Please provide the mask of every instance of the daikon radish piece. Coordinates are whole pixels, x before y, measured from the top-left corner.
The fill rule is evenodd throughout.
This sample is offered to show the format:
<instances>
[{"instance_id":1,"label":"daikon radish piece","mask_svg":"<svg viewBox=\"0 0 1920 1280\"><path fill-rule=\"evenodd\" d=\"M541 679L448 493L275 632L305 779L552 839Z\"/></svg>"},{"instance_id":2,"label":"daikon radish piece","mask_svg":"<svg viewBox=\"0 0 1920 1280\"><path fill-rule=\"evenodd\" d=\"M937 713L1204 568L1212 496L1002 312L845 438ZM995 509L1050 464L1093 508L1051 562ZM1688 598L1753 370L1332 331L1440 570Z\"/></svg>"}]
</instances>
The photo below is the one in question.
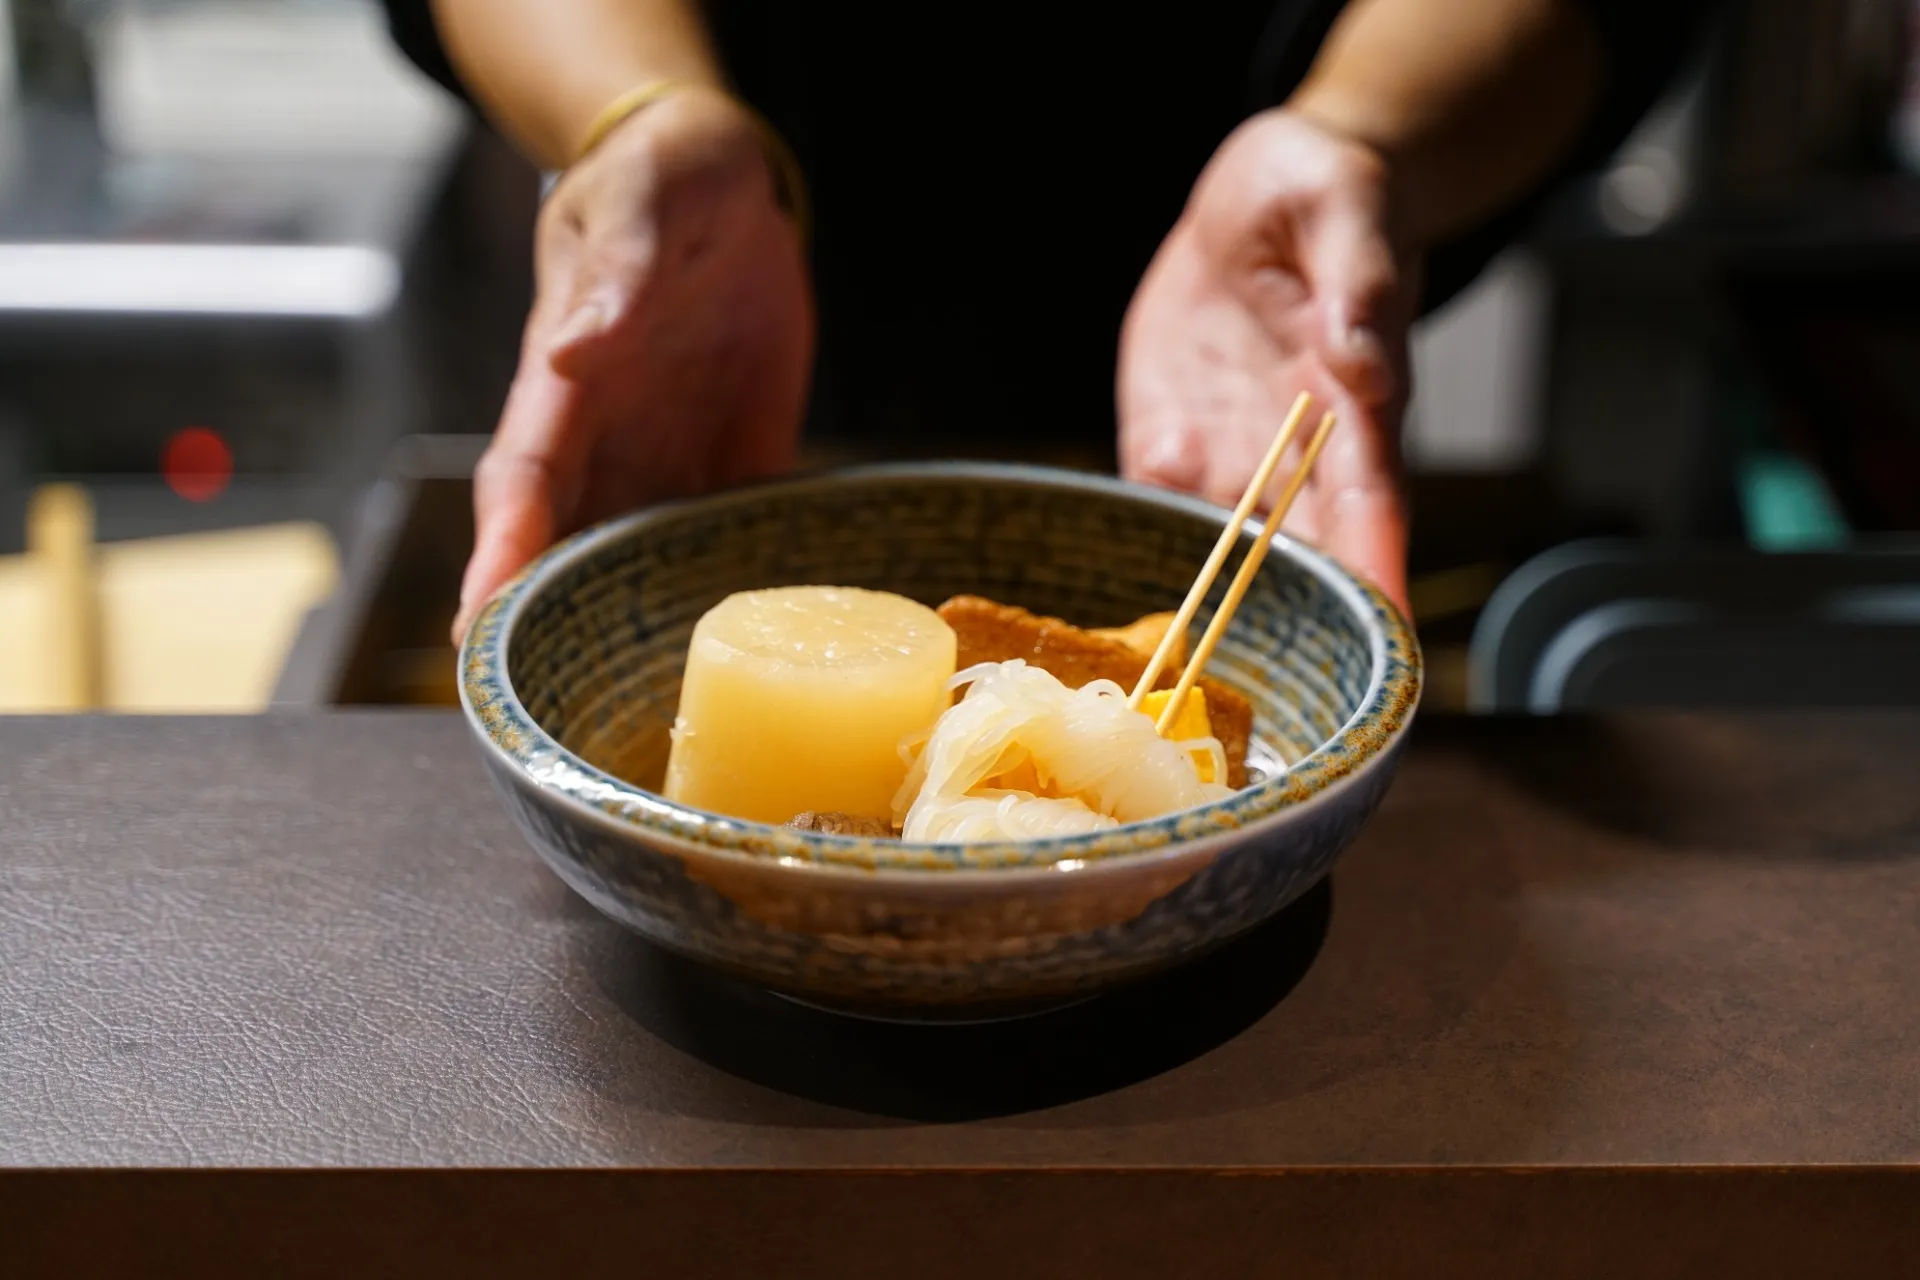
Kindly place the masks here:
<instances>
[{"instance_id":1,"label":"daikon radish piece","mask_svg":"<svg viewBox=\"0 0 1920 1280\"><path fill-rule=\"evenodd\" d=\"M886 819L908 769L900 750L903 740L923 738L951 700L948 684L955 671L957 643L953 630L929 608L897 595L858 589L808 586L769 589L730 595L699 620L692 635L664 787L666 798L695 808L754 821L782 824L807 811Z\"/></svg>"}]
</instances>

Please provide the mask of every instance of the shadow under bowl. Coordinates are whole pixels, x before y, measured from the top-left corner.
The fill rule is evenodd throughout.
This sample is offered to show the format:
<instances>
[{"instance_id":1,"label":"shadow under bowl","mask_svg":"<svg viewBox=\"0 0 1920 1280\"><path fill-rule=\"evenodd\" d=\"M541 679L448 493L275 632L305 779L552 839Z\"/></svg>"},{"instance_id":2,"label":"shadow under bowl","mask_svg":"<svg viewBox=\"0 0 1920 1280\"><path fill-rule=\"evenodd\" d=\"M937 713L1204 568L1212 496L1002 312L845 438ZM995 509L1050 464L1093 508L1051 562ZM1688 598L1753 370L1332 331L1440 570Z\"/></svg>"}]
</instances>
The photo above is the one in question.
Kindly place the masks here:
<instances>
[{"instance_id":1,"label":"shadow under bowl","mask_svg":"<svg viewBox=\"0 0 1920 1280\"><path fill-rule=\"evenodd\" d=\"M461 699L490 771L522 831L559 876L602 912L666 948L815 1005L880 1017L964 1021L1014 1015L1082 998L1197 956L1265 921L1322 878L1379 802L1418 701L1421 656L1408 624L1382 595L1313 549L1278 537L1208 669L1253 703L1256 780L1227 799L1198 809L1079 837L960 846L829 836L737 820L672 804L658 795L688 642L698 618L731 592L782 585L829 584L893 591L934 605L958 593L979 595L1096 627L1175 607L1218 537L1227 513L1202 502L1095 476L1040 468L953 464L868 468L805 477L652 509L581 534L543 555L488 603L461 652ZM1251 522L1241 534L1240 556L1259 534ZM1201 611L1204 626L1230 572Z\"/></svg>"}]
</instances>

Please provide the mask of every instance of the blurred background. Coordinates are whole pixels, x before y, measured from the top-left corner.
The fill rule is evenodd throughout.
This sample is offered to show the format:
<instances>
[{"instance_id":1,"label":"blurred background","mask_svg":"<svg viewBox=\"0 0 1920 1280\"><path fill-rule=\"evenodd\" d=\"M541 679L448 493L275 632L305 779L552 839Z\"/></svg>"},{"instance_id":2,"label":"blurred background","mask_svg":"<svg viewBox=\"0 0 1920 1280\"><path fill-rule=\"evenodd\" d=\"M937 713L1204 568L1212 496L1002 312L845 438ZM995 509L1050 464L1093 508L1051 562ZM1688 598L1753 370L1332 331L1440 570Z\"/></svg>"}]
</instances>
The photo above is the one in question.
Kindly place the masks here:
<instances>
[{"instance_id":1,"label":"blurred background","mask_svg":"<svg viewBox=\"0 0 1920 1280\"><path fill-rule=\"evenodd\" d=\"M509 381L527 300L538 176L399 56L375 6L350 0L5 0L0 3L0 710L243 711L349 703L452 703L454 658L445 640L471 530L466 482ZM1608 168L1559 192L1531 239L1420 329L1406 451L1414 504L1414 601L1431 665L1430 707L1549 711L1602 705L1920 704L1920 315L1920 0L1771 0L1735 7ZM1005 441L915 439L924 455L1021 456ZM826 430L808 440L811 465L862 455ZM1036 455L1040 460L1100 468L1108 457Z\"/></svg>"}]
</instances>

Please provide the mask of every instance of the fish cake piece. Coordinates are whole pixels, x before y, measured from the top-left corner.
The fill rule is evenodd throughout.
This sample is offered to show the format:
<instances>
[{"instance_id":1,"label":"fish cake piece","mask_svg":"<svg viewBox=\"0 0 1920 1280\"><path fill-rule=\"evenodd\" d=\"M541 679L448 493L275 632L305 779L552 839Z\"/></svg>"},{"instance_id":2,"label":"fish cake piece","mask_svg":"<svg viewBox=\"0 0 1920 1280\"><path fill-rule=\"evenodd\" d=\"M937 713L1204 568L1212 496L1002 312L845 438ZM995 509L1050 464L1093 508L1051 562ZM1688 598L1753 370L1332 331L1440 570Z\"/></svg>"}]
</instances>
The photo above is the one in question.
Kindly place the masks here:
<instances>
[{"instance_id":1,"label":"fish cake piece","mask_svg":"<svg viewBox=\"0 0 1920 1280\"><path fill-rule=\"evenodd\" d=\"M1144 671L1151 656L1126 641L1012 606L973 596L957 596L935 610L957 634L957 666L962 670L977 664L1021 659L1052 674L1075 689L1103 678L1130 689ZM1247 783L1246 761L1251 739L1252 707L1235 689L1202 675L1212 727L1227 757L1229 785L1239 789ZM1154 686L1160 690L1177 684L1181 666L1170 662Z\"/></svg>"}]
</instances>

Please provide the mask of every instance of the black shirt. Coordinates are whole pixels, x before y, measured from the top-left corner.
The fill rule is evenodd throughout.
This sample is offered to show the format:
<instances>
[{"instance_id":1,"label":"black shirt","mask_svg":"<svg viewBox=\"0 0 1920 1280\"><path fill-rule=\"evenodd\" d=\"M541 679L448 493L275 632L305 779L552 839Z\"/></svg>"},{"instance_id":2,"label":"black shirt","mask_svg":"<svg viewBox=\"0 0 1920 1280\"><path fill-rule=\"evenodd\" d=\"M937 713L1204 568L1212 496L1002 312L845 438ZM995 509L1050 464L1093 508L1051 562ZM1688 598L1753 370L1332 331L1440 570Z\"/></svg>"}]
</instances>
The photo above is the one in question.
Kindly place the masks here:
<instances>
[{"instance_id":1,"label":"black shirt","mask_svg":"<svg viewBox=\"0 0 1920 1280\"><path fill-rule=\"evenodd\" d=\"M1203 9L1165 11L1153 22L1087 18L1081 7L984 0L965 6L791 4L790 0L710 0L703 8L735 85L792 143L806 173L813 205L822 344L816 397L831 434L891 438L908 423L942 434L1004 440L1032 432L1111 441L1113 367L1120 320L1135 284L1213 149L1247 114L1284 101L1307 71L1343 0L1214 0ZM1590 0L1607 51L1607 93L1580 142L1539 190L1428 257L1426 305L1450 297L1523 230L1541 197L1567 175L1602 163L1671 79L1712 0ZM395 40L431 76L465 96L434 32L426 0L387 0Z\"/></svg>"}]
</instances>

